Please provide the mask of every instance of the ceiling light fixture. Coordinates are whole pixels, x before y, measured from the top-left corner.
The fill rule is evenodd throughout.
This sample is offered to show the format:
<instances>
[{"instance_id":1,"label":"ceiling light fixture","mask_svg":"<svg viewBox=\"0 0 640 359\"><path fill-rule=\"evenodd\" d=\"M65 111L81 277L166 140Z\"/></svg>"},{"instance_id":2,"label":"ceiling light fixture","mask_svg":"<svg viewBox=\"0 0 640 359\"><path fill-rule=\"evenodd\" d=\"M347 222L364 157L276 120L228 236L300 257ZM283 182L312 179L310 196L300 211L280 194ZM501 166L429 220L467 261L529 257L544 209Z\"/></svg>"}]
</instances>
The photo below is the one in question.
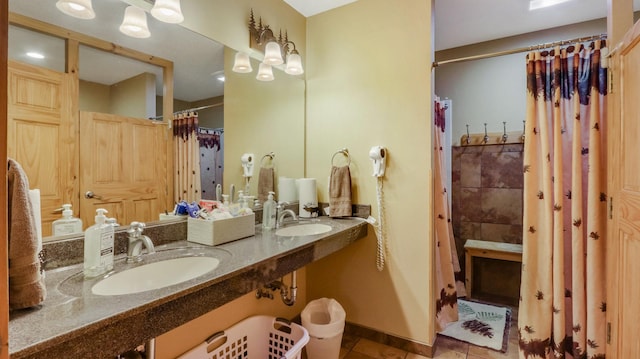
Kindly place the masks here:
<instances>
[{"instance_id":1,"label":"ceiling light fixture","mask_svg":"<svg viewBox=\"0 0 640 359\"><path fill-rule=\"evenodd\" d=\"M42 54L37 52L28 52L25 54L29 57L36 59L43 59L46 57Z\"/></svg>"},{"instance_id":2,"label":"ceiling light fixture","mask_svg":"<svg viewBox=\"0 0 640 359\"><path fill-rule=\"evenodd\" d=\"M557 5L571 0L530 0L529 5L529 9L530 11L548 7Z\"/></svg>"},{"instance_id":3,"label":"ceiling light fixture","mask_svg":"<svg viewBox=\"0 0 640 359\"><path fill-rule=\"evenodd\" d=\"M91 0L58 0L56 3L56 7L62 12L73 17L84 19L91 19L95 18L95 13L93 9Z\"/></svg>"},{"instance_id":4,"label":"ceiling light fixture","mask_svg":"<svg viewBox=\"0 0 640 359\"><path fill-rule=\"evenodd\" d=\"M175 24L183 22L184 17L181 11L180 0L156 0L153 7L150 11L152 16L159 20L167 23L171 23Z\"/></svg>"},{"instance_id":5,"label":"ceiling light fixture","mask_svg":"<svg viewBox=\"0 0 640 359\"><path fill-rule=\"evenodd\" d=\"M301 56L297 50L294 42L289 40L286 31L283 37L281 30L277 38L267 24L263 26L261 17L257 25L254 16L252 9L249 20L250 42L250 48L256 49L265 53L263 61L260 65L258 74L256 78L262 81L272 81L274 78L271 66L276 66L285 63L283 58L287 58L285 70L285 73L292 75L299 75L304 73ZM236 55L234 65L232 71L240 73L247 73L252 71L248 54L239 51Z\"/></svg>"},{"instance_id":6,"label":"ceiling light fixture","mask_svg":"<svg viewBox=\"0 0 640 359\"><path fill-rule=\"evenodd\" d=\"M146 15L145 11L135 6L128 6L125 10L123 21L119 28L120 31L126 35L136 38L146 38L150 37L150 32L147 25Z\"/></svg>"},{"instance_id":7,"label":"ceiling light fixture","mask_svg":"<svg viewBox=\"0 0 640 359\"><path fill-rule=\"evenodd\" d=\"M256 79L260 81L270 81L274 80L274 77L271 65L263 63L260 63L259 66L258 75L257 73Z\"/></svg>"}]
</instances>

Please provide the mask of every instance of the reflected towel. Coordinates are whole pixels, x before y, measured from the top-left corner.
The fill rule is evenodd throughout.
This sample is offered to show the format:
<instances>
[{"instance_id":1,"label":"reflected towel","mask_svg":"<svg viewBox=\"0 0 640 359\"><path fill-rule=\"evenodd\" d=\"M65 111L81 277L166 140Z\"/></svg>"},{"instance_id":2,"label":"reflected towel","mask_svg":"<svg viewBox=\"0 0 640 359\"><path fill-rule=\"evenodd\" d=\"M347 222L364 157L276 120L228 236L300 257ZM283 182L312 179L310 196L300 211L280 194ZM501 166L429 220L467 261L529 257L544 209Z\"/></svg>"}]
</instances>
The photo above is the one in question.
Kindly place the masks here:
<instances>
[{"instance_id":1,"label":"reflected towel","mask_svg":"<svg viewBox=\"0 0 640 359\"><path fill-rule=\"evenodd\" d=\"M9 266L9 305L11 309L18 309L36 306L43 302L46 296L46 289L39 256L41 249L41 244L38 233L33 207L29 197L29 185L27 177L21 166L14 160L8 159L9 168L7 173L8 191L8 232Z\"/></svg>"},{"instance_id":2,"label":"reflected towel","mask_svg":"<svg viewBox=\"0 0 640 359\"><path fill-rule=\"evenodd\" d=\"M347 217L352 216L351 187L351 179L349 166L338 167L333 166L331 171L329 191L330 203L330 217Z\"/></svg>"},{"instance_id":3,"label":"reflected towel","mask_svg":"<svg viewBox=\"0 0 640 359\"><path fill-rule=\"evenodd\" d=\"M274 185L274 168L261 168L259 173L258 184L258 199L260 203L264 203L267 199L269 192L275 192Z\"/></svg>"}]
</instances>

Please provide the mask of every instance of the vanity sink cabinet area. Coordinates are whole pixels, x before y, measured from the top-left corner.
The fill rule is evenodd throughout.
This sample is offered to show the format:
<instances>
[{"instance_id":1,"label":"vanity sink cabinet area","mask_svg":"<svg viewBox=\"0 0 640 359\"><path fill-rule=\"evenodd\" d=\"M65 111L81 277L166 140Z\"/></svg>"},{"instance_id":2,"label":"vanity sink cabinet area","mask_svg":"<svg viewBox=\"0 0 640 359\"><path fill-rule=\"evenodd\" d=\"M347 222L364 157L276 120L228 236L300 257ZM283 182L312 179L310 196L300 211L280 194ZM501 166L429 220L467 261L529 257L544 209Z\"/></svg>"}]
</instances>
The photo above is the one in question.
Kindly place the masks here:
<instances>
[{"instance_id":1,"label":"vanity sink cabinet area","mask_svg":"<svg viewBox=\"0 0 640 359\"><path fill-rule=\"evenodd\" d=\"M55 238L44 232L47 298L40 308L9 312L7 297L0 329L1 358L110 358L155 338L162 359L173 358L201 343L207 336L258 313L294 319L310 300L324 297L337 299L347 312L346 323L392 337L416 354L428 355L436 338L434 316L438 295L433 291L432 178L430 117L431 79L431 3L418 0L409 0L401 9L385 0L361 0L307 18L283 0L182 0L183 24L163 24L148 16L151 38L133 39L118 33L124 10L128 5L151 6L149 0L94 0L95 20L71 19L56 9L56 0L8 0L4 20L9 31L4 42L9 49L12 36L36 33L54 38L61 46L59 68L52 70L8 56L5 72L8 84L30 85L35 93L61 96L25 96L21 99L41 101L24 107L65 104L54 114L48 107L42 121L17 108L10 91L28 95L28 90L6 88L6 121L0 121L0 136L7 138L0 154L16 159L29 175L31 188L40 188L42 195L42 230L51 231L51 222L61 216L53 211L68 202L85 227L93 225L96 208L105 208L123 227L116 231L115 254L126 253L126 226L133 221L146 222L145 234L152 239L157 253L144 260L158 264L160 273L170 259L204 257L214 270L155 289L134 293L136 286L119 290L130 294L110 294L118 284L110 283L102 296L91 291L100 279L85 281L80 278L82 255L81 235ZM275 178L316 178L318 202L329 202L328 185L336 149L349 148L353 204L377 204L377 178L371 176L370 147L383 144L389 151L384 189L387 218L388 252L383 271L376 265L379 243L372 227L361 218L333 219L323 216L308 226L264 233L258 225L253 236L209 248L187 241L187 222L158 221L159 214L172 210L176 201L172 113L209 104L215 108L198 111L202 127L223 127L223 191L227 194L231 185L244 190L247 183L240 160L244 153L255 154L255 173L249 184L251 196L256 194L262 156L273 153ZM153 68L131 74L126 60L117 71L154 89L155 111L156 121L137 115L130 121L119 120L130 115L107 113L106 105L96 108L82 93L86 88L102 95L108 91L82 78L97 52L96 60L119 64L123 56ZM255 79L264 53L251 47L249 24L252 11L256 20L288 35L302 58L305 74L290 75L278 64L273 70L275 81L265 82ZM223 93L210 93L206 99L190 98L198 82L215 83L210 69L188 77L173 56L178 52L209 63L221 63L225 79ZM298 302L289 308L279 299L256 299L255 290L282 278L286 285L293 270L298 270ZM240 51L250 54L252 73L233 73L234 56ZM116 266L124 281L141 279L117 256ZM191 37L169 39L160 35L160 28L177 28ZM108 180L125 175L145 179L140 187ZM208 110L222 113L222 125L209 125L204 121ZM411 54L402 66L392 66L408 48ZM104 16L115 18L116 26L97 25ZM120 37L111 41L99 33L110 29ZM8 237L7 223L0 223L0 237ZM159 348L161 342L175 344L175 351ZM112 128L124 136L105 136ZM374 218L380 213L376 206L368 211ZM393 51L378 51L383 42ZM190 49L217 51L191 53ZM104 10L115 3L117 11ZM91 174L88 165L98 164ZM18 44L36 43L25 39ZM0 208L0 218L8 212Z\"/></svg>"},{"instance_id":2,"label":"vanity sink cabinet area","mask_svg":"<svg viewBox=\"0 0 640 359\"><path fill-rule=\"evenodd\" d=\"M274 230L264 231L256 224L256 235L217 246L206 246L186 241L186 220L149 226L145 232L156 244L156 254L143 255L143 261L136 265L144 265L159 259L210 257L218 259L220 263L213 269L192 279L173 285L132 294L100 295L92 293L92 288L101 278L86 280L82 277L82 238L70 238L61 243L45 244L46 262L54 265L64 263L62 267L47 269L46 274L47 298L40 308L12 311L9 326L11 358L103 358L114 357L166 332L188 322L313 262L345 247L367 234L367 223L359 218L335 219L323 217L313 221L317 225L331 226L331 230L321 234L297 236L276 235ZM120 254L116 259L115 272L124 266L125 230L119 230L116 237ZM69 253L81 255L74 260L79 264L70 264ZM65 256L62 261L55 257Z\"/></svg>"}]
</instances>

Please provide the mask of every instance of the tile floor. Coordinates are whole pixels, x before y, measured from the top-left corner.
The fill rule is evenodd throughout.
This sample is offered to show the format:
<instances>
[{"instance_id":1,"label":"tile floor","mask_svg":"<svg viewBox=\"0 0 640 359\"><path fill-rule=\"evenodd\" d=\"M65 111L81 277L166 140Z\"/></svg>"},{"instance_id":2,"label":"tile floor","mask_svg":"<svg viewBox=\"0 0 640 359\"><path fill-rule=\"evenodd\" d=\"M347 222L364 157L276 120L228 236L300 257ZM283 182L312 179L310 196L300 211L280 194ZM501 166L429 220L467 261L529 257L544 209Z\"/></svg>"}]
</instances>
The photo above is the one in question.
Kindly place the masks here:
<instances>
[{"instance_id":1,"label":"tile floor","mask_svg":"<svg viewBox=\"0 0 640 359\"><path fill-rule=\"evenodd\" d=\"M518 358L517 315L517 308L512 308L511 328L509 332L509 341L506 354L501 352L473 345L443 336L438 336L436 342L436 348L433 359L495 359ZM428 357L411 353L362 338L343 338L339 359L424 359Z\"/></svg>"}]
</instances>

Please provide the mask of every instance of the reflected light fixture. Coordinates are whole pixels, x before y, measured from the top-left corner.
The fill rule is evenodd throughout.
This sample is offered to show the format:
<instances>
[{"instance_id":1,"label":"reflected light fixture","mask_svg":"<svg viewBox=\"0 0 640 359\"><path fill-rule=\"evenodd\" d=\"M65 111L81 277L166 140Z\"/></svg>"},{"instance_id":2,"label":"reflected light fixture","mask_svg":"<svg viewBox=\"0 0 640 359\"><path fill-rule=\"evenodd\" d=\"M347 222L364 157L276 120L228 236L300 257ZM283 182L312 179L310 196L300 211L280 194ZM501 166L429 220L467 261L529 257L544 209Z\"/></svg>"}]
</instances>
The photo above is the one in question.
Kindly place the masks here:
<instances>
[{"instance_id":1,"label":"reflected light fixture","mask_svg":"<svg viewBox=\"0 0 640 359\"><path fill-rule=\"evenodd\" d=\"M233 71L237 73L249 73L253 71L251 64L250 59L248 54L244 52L237 52L235 56L234 67L233 65L232 71Z\"/></svg>"},{"instance_id":2,"label":"reflected light fixture","mask_svg":"<svg viewBox=\"0 0 640 359\"><path fill-rule=\"evenodd\" d=\"M544 8L557 5L571 0L530 0L529 5L529 9L530 11Z\"/></svg>"},{"instance_id":3,"label":"reflected light fixture","mask_svg":"<svg viewBox=\"0 0 640 359\"><path fill-rule=\"evenodd\" d=\"M150 11L153 17L161 21L168 23L176 24L180 23L185 19L181 11L180 0L156 0L151 10Z\"/></svg>"},{"instance_id":4,"label":"reflected light fixture","mask_svg":"<svg viewBox=\"0 0 640 359\"><path fill-rule=\"evenodd\" d=\"M58 0L56 3L56 7L62 12L73 17L84 19L91 19L95 18L95 13L92 7L92 0Z\"/></svg>"},{"instance_id":5,"label":"reflected light fixture","mask_svg":"<svg viewBox=\"0 0 640 359\"><path fill-rule=\"evenodd\" d=\"M27 52L26 55L27 56L31 58L38 59L44 59L45 57L44 55L38 52L36 52L30 51L32 52Z\"/></svg>"},{"instance_id":6,"label":"reflected light fixture","mask_svg":"<svg viewBox=\"0 0 640 359\"><path fill-rule=\"evenodd\" d=\"M263 26L261 17L257 25L254 16L252 9L249 21L250 41L250 48L264 52L265 55L263 61L260 65L258 74L256 78L262 81L272 81L274 78L271 66L276 66L285 63L283 58L287 58L285 69L285 73L292 75L299 75L304 73L301 57L295 46L294 42L289 40L286 31L283 37L281 30L277 38L267 24ZM234 72L245 73L252 72L248 54L239 51L236 55L233 70Z\"/></svg>"},{"instance_id":7,"label":"reflected light fixture","mask_svg":"<svg viewBox=\"0 0 640 359\"><path fill-rule=\"evenodd\" d=\"M263 63L260 63L259 66L258 75L257 73L256 79L262 81L270 81L274 80L274 77L271 65Z\"/></svg>"},{"instance_id":8,"label":"reflected light fixture","mask_svg":"<svg viewBox=\"0 0 640 359\"><path fill-rule=\"evenodd\" d=\"M146 14L144 10L135 6L128 6L125 10L123 21L119 28L120 31L126 35L136 38L146 38L150 37L150 32L147 25Z\"/></svg>"}]
</instances>

